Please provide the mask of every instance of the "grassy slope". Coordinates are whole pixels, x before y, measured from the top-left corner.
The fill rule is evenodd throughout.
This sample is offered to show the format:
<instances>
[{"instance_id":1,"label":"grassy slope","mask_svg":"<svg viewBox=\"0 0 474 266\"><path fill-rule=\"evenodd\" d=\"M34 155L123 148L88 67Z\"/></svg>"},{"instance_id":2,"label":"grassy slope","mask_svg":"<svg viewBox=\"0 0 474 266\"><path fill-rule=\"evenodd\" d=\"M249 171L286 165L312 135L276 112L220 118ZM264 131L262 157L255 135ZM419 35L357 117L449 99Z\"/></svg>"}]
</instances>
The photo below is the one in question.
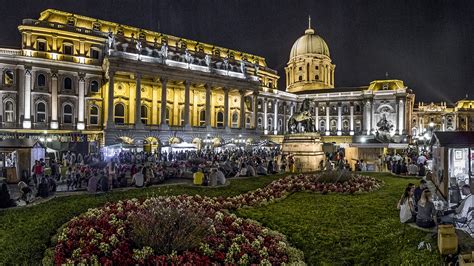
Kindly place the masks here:
<instances>
[{"instance_id":1,"label":"grassy slope","mask_svg":"<svg viewBox=\"0 0 474 266\"><path fill-rule=\"evenodd\" d=\"M342 196L334 194L324 195L302 192L293 194L281 202L257 208L238 210L239 215L260 221L264 225L287 235L291 243L304 252L306 261L311 265L326 264L350 265L355 264L383 264L398 265L402 264L421 265L433 265L440 264L440 258L435 250L431 253L426 250L421 251L417 250L418 243L422 240L431 240L427 233L399 223L396 204L405 186L410 182L417 181L412 179L401 179L381 174L376 174L377 177L385 181L386 185L378 192L352 196ZM435 244L432 249L436 249Z\"/></svg>"},{"instance_id":2,"label":"grassy slope","mask_svg":"<svg viewBox=\"0 0 474 266\"><path fill-rule=\"evenodd\" d=\"M398 212L394 207L404 186L414 180L382 177L386 184L381 190L374 193L354 196L324 195L309 193L297 193L278 203L258 208L239 210L240 215L255 219L270 227L287 235L291 243L305 252L305 257L310 264L326 263L349 264L371 264L383 262L390 264L410 263L434 264L439 261L439 256L415 250L417 243L425 237L426 233L401 225L398 221ZM216 189L196 188L184 186L172 186L156 188L137 189L100 195L83 195L58 198L42 204L28 208L0 211L0 264L25 262L37 263L41 260L44 250L51 245L50 239L59 227L73 217L92 207L102 206L105 202L135 197L144 197L156 195L198 194L212 196L224 196L237 195L266 185L278 177L265 177L248 180L233 180L230 186Z\"/></svg>"}]
</instances>

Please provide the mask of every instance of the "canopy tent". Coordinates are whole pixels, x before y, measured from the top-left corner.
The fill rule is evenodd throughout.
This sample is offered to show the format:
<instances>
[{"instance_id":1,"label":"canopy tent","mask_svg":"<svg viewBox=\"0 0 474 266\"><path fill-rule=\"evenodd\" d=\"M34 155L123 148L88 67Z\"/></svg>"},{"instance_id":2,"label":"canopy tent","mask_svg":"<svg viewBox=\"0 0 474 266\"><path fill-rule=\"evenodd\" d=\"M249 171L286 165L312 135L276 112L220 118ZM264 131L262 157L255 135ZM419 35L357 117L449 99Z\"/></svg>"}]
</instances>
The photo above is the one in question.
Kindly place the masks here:
<instances>
[{"instance_id":1,"label":"canopy tent","mask_svg":"<svg viewBox=\"0 0 474 266\"><path fill-rule=\"evenodd\" d=\"M182 142L180 143L175 143L170 145L172 151L180 151L197 150L197 145L193 143L190 143Z\"/></svg>"}]
</instances>

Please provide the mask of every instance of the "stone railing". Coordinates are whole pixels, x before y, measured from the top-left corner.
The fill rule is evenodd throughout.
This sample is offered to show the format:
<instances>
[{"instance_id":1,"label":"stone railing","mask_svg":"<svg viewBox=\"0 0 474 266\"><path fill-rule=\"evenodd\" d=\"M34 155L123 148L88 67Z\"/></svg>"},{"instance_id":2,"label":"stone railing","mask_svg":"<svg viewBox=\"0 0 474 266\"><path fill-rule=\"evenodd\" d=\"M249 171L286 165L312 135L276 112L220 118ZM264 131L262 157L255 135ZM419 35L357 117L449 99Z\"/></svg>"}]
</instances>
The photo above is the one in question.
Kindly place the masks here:
<instances>
[{"instance_id":1,"label":"stone railing","mask_svg":"<svg viewBox=\"0 0 474 266\"><path fill-rule=\"evenodd\" d=\"M21 55L22 53L23 52L19 49L4 48L0 48L0 55Z\"/></svg>"}]
</instances>

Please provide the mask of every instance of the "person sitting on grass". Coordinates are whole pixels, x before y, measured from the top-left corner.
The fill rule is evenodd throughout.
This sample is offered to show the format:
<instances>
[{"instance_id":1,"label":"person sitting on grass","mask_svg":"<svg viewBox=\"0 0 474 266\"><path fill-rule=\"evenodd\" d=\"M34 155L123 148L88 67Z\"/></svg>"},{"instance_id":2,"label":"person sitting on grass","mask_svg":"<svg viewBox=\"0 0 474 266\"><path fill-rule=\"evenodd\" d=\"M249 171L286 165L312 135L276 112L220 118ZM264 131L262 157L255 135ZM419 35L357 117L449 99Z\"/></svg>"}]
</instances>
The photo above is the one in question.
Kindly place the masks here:
<instances>
[{"instance_id":1,"label":"person sitting on grass","mask_svg":"<svg viewBox=\"0 0 474 266\"><path fill-rule=\"evenodd\" d=\"M431 193L429 189L425 189L422 193L421 197L417 205L418 205L418 212L416 218L416 225L423 228L431 228L435 226L436 226L435 219L436 212L435 207L432 201L432 197Z\"/></svg>"},{"instance_id":2,"label":"person sitting on grass","mask_svg":"<svg viewBox=\"0 0 474 266\"><path fill-rule=\"evenodd\" d=\"M410 176L417 176L419 170L417 165L412 161L407 168L408 174ZM421 191L420 194L421 196Z\"/></svg>"},{"instance_id":3,"label":"person sitting on grass","mask_svg":"<svg viewBox=\"0 0 474 266\"><path fill-rule=\"evenodd\" d=\"M101 191L106 192L109 190L109 180L107 176L106 176L104 172L101 172L101 176L99 180L99 183Z\"/></svg>"},{"instance_id":4,"label":"person sitting on grass","mask_svg":"<svg viewBox=\"0 0 474 266\"><path fill-rule=\"evenodd\" d=\"M87 191L90 193L96 193L97 191L97 184L98 182L97 177L97 173L95 173L89 178L87 186Z\"/></svg>"},{"instance_id":5,"label":"person sitting on grass","mask_svg":"<svg viewBox=\"0 0 474 266\"><path fill-rule=\"evenodd\" d=\"M7 185L4 183L2 183L0 190L0 208L5 208L12 207L16 205L14 201L11 199L9 191Z\"/></svg>"},{"instance_id":6,"label":"person sitting on grass","mask_svg":"<svg viewBox=\"0 0 474 266\"><path fill-rule=\"evenodd\" d=\"M198 171L193 174L193 183L194 185L198 185L199 186L203 184L204 174L205 173L203 173L201 168L199 168Z\"/></svg>"},{"instance_id":7,"label":"person sitting on grass","mask_svg":"<svg viewBox=\"0 0 474 266\"><path fill-rule=\"evenodd\" d=\"M417 205L416 203L420 200L423 190L427 188L426 185L426 181L422 179L420 182L419 186L415 188L414 194L415 204L415 209L417 209Z\"/></svg>"},{"instance_id":8,"label":"person sitting on grass","mask_svg":"<svg viewBox=\"0 0 474 266\"><path fill-rule=\"evenodd\" d=\"M220 168L216 170L217 184L220 185L224 185L226 183L226 179L224 174Z\"/></svg>"},{"instance_id":9,"label":"person sitting on grass","mask_svg":"<svg viewBox=\"0 0 474 266\"><path fill-rule=\"evenodd\" d=\"M32 191L29 187L24 181L20 181L18 184L18 187L21 193L21 195L19 199L23 200L26 204L29 204L30 200L30 198Z\"/></svg>"},{"instance_id":10,"label":"person sitting on grass","mask_svg":"<svg viewBox=\"0 0 474 266\"><path fill-rule=\"evenodd\" d=\"M255 169L251 164L248 164L247 167L247 172L248 176L253 177L257 176Z\"/></svg>"},{"instance_id":11,"label":"person sitting on grass","mask_svg":"<svg viewBox=\"0 0 474 266\"><path fill-rule=\"evenodd\" d=\"M397 208L400 210L400 222L403 223L410 223L414 221L415 220L414 218L416 214L413 199L413 190L412 188L408 186L405 190L404 194L403 194L401 199L399 200Z\"/></svg>"},{"instance_id":12,"label":"person sitting on grass","mask_svg":"<svg viewBox=\"0 0 474 266\"><path fill-rule=\"evenodd\" d=\"M49 184L46 178L44 176L41 180L40 185L39 183L38 189L37 196L43 198L47 198L49 195Z\"/></svg>"},{"instance_id":13,"label":"person sitting on grass","mask_svg":"<svg viewBox=\"0 0 474 266\"><path fill-rule=\"evenodd\" d=\"M144 175L142 169L138 169L140 170L135 174L133 175L132 179L132 183L135 187L140 188L144 186ZM145 169L144 167L143 169Z\"/></svg>"}]
</instances>

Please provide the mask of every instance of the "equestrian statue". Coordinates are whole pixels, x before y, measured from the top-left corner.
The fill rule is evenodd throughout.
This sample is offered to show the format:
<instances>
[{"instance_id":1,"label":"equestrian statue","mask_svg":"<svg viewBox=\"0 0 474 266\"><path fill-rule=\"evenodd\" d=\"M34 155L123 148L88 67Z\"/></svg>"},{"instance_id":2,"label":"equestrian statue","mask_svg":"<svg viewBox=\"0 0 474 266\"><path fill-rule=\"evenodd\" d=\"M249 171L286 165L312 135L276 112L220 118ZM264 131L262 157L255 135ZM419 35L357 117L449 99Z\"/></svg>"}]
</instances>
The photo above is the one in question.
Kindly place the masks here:
<instances>
[{"instance_id":1,"label":"equestrian statue","mask_svg":"<svg viewBox=\"0 0 474 266\"><path fill-rule=\"evenodd\" d=\"M300 109L299 112L294 113L289 119L288 124L288 128L291 134L298 133L310 132L314 132L316 131L315 126L314 119L311 113L310 112L310 101L309 99L305 99L302 104Z\"/></svg>"}]
</instances>

